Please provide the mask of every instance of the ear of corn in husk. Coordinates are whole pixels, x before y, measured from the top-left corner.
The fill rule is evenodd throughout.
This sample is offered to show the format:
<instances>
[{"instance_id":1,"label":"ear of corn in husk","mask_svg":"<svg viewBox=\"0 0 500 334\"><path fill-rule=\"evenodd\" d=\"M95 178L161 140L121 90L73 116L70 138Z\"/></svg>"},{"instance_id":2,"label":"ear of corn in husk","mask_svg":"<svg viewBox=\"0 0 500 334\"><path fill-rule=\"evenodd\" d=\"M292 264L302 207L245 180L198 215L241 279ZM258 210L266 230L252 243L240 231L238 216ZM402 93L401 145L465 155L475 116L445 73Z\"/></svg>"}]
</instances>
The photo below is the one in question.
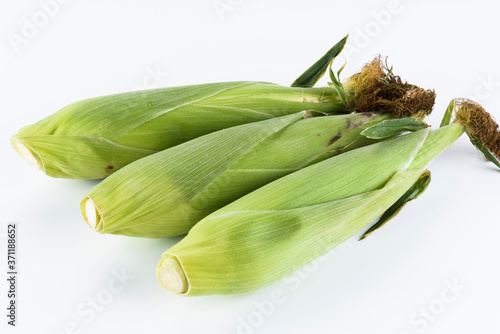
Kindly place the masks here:
<instances>
[{"instance_id":1,"label":"ear of corn in husk","mask_svg":"<svg viewBox=\"0 0 500 334\"><path fill-rule=\"evenodd\" d=\"M87 223L98 232L139 237L165 237L186 234L193 225L205 216L244 195L272 181L306 166L373 141L359 135L362 130L389 119L389 115L376 115L372 113L314 117L308 111L230 128L209 134L134 162L109 177L91 190L81 201L82 214Z\"/></svg>"},{"instance_id":2,"label":"ear of corn in husk","mask_svg":"<svg viewBox=\"0 0 500 334\"><path fill-rule=\"evenodd\" d=\"M254 82L232 82L212 84L120 94L85 100L74 103L33 125L22 128L19 133L11 138L11 144L20 155L32 166L54 177L91 179L104 178L129 163L151 154L208 133L228 127L266 119L307 109L312 107L316 110L340 111L346 106L338 107L338 100L331 99L321 90L313 90L306 92L297 101L297 89L287 90L271 84ZM293 83L292 87L311 88L325 72L328 66L343 49L348 35L335 45L319 60L309 68ZM222 103L213 102L218 99L222 99Z\"/></svg>"},{"instance_id":3,"label":"ear of corn in husk","mask_svg":"<svg viewBox=\"0 0 500 334\"><path fill-rule=\"evenodd\" d=\"M319 256L369 225L375 217L382 215L382 220L366 232L365 236L384 225L388 220L396 215L406 203L419 196L428 186L431 174L423 168L471 127L459 119L467 113L479 110L460 100L454 107L456 113L455 122L430 132L426 129L354 150L334 157L305 168L266 185L202 219L183 240L164 253L157 267L157 277L162 286L175 293L191 296L214 294L238 294L251 292L273 283L290 273L290 268L297 268ZM476 137L480 131L476 129Z\"/></svg>"},{"instance_id":4,"label":"ear of corn in husk","mask_svg":"<svg viewBox=\"0 0 500 334\"><path fill-rule=\"evenodd\" d=\"M299 78L297 85L306 87L287 87L261 82L228 82L169 88L119 94L83 100L69 105L36 123L23 128L11 138L12 145L28 163L52 177L84 179L97 179L104 178L133 161L209 133L230 127L295 113L304 110L313 110L330 114L345 113L352 110L368 112L384 112L395 113L399 117L405 117L420 112L429 114L434 102L435 93L403 82L399 77L386 73L387 69L379 58L366 65L358 74L349 77L341 86L337 81L336 87L308 88L317 80L336 53L328 55L321 64L307 71L304 78Z\"/></svg>"},{"instance_id":5,"label":"ear of corn in husk","mask_svg":"<svg viewBox=\"0 0 500 334\"><path fill-rule=\"evenodd\" d=\"M409 190L412 186L426 171L421 168L406 170L425 141L429 130L425 129L416 132L348 152L315 164L270 183L211 214L195 225L183 240L164 253L157 269L158 280L166 289L185 295L238 294L251 292L275 282L290 273L289 269L305 264L358 232L380 215ZM441 153L437 150L432 155Z\"/></svg>"},{"instance_id":6,"label":"ear of corn in husk","mask_svg":"<svg viewBox=\"0 0 500 334\"><path fill-rule=\"evenodd\" d=\"M23 128L11 140L13 145L23 157L48 175L53 177L95 179L104 178L127 164L146 156L208 133L229 127L267 119L309 109L328 112L340 112L345 110L342 101L338 100L334 91L327 88L290 88L271 84L251 82L233 82L160 89L120 94L89 99L74 103L35 124Z\"/></svg>"},{"instance_id":7,"label":"ear of corn in husk","mask_svg":"<svg viewBox=\"0 0 500 334\"><path fill-rule=\"evenodd\" d=\"M429 181L429 174L424 167L465 132L476 137L484 136L483 131L492 128L492 122L486 122L484 127L471 128L471 119L482 120L492 117L478 105L469 101L454 101L455 122L432 132L426 129L354 150L308 167L270 183L211 214L199 222L183 240L164 253L157 267L157 277L161 285L172 292L188 296L215 294L239 294L251 292L271 284L290 273L290 268L295 269L321 255L366 227L376 216L383 215L381 225L376 225L367 232L373 232L397 213L406 202L415 198L426 189ZM495 147L490 144L488 150L493 152ZM482 144L487 147L487 139Z\"/></svg>"}]
</instances>

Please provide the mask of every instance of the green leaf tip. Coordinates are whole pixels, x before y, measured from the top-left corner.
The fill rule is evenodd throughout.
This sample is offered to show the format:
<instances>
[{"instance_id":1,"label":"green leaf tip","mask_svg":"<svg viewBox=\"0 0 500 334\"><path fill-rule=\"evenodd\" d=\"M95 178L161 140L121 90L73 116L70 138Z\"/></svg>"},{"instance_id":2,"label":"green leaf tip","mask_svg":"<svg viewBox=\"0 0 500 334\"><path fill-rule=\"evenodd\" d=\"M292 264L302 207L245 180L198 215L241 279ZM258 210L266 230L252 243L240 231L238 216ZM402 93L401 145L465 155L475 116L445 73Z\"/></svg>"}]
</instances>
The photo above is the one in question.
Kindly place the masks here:
<instances>
[{"instance_id":1,"label":"green leaf tip","mask_svg":"<svg viewBox=\"0 0 500 334\"><path fill-rule=\"evenodd\" d=\"M421 194L425 192L429 185L431 180L431 175L430 171L426 170L410 189L381 216L380 219L365 232L360 239L360 241L372 234L372 233L388 224L392 219L396 217L407 203L418 198Z\"/></svg>"},{"instance_id":2,"label":"green leaf tip","mask_svg":"<svg viewBox=\"0 0 500 334\"><path fill-rule=\"evenodd\" d=\"M382 78L380 80L387 86L391 85L390 84L390 81L389 83L388 78L392 75L393 71L393 67L392 64L389 70L388 70L386 75Z\"/></svg>"},{"instance_id":3,"label":"green leaf tip","mask_svg":"<svg viewBox=\"0 0 500 334\"><path fill-rule=\"evenodd\" d=\"M467 133L471 142L477 149L483 153L486 158L498 167L500 168L500 162L499 158L492 153L487 147L485 147L481 141L468 133Z\"/></svg>"},{"instance_id":4,"label":"green leaf tip","mask_svg":"<svg viewBox=\"0 0 500 334\"><path fill-rule=\"evenodd\" d=\"M330 64L329 73L330 78L332 81L329 85L334 87L336 90L339 96L342 100L345 106L346 110L350 110L346 95L344 87L341 81L340 80L340 75L343 70L345 67L346 63L345 62L337 72L337 75L334 74Z\"/></svg>"},{"instance_id":5,"label":"green leaf tip","mask_svg":"<svg viewBox=\"0 0 500 334\"><path fill-rule=\"evenodd\" d=\"M444 115L440 125L441 128L450 124L453 112L455 108L455 99L452 99L447 108Z\"/></svg>"},{"instance_id":6,"label":"green leaf tip","mask_svg":"<svg viewBox=\"0 0 500 334\"><path fill-rule=\"evenodd\" d=\"M424 122L415 118L409 117L399 119L387 120L363 130L360 134L370 139L381 139L401 134L401 133L411 131L409 132L413 132L427 127L429 126Z\"/></svg>"},{"instance_id":7,"label":"green leaf tip","mask_svg":"<svg viewBox=\"0 0 500 334\"><path fill-rule=\"evenodd\" d=\"M315 63L310 67L300 76L292 83L291 87L301 87L306 88L313 87L317 82L324 74L329 66L333 61L342 51L347 41L348 35L347 35L336 44L322 57Z\"/></svg>"}]
</instances>

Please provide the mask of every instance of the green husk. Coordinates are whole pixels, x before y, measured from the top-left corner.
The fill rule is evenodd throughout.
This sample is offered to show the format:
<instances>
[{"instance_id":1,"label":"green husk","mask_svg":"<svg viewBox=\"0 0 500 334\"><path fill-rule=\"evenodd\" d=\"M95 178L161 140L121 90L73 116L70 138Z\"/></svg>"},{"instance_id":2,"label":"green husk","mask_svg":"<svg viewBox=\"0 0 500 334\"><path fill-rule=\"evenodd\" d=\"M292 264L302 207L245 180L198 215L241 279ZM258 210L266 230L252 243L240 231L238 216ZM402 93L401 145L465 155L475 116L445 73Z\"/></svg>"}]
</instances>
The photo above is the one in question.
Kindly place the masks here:
<instances>
[{"instance_id":1,"label":"green husk","mask_svg":"<svg viewBox=\"0 0 500 334\"><path fill-rule=\"evenodd\" d=\"M230 128L209 134L134 162L109 177L91 190L81 201L81 212L88 224L98 232L131 236L156 238L186 234L194 224L212 212L272 181L309 165L341 153L353 148L372 143L368 138L363 142L360 132L391 117L387 115L376 115L371 113L314 117L309 111Z\"/></svg>"},{"instance_id":2,"label":"green husk","mask_svg":"<svg viewBox=\"0 0 500 334\"><path fill-rule=\"evenodd\" d=\"M292 114L304 110L312 110L329 114L341 114L350 112L359 107L358 111L388 113L400 117L414 116L421 118L430 112L434 103L435 93L403 82L399 77L386 73L386 65L378 58L364 66L361 71L342 82L336 77L334 87L310 88L323 74L345 44L345 37L295 81L294 85L303 87L285 87L270 83L242 81L167 88L138 92L125 93L83 100L69 105L36 123L23 128L11 138L12 145L29 164L53 177L84 179L97 179L104 178L130 163L139 159L209 133L230 127ZM380 87L381 80L387 83Z\"/></svg>"},{"instance_id":3,"label":"green husk","mask_svg":"<svg viewBox=\"0 0 500 334\"><path fill-rule=\"evenodd\" d=\"M66 178L95 179L104 178L126 165L141 158L214 131L242 124L264 120L310 109L323 112L334 113L345 111L344 104L331 88L294 88L265 83L249 82L231 82L160 89L112 95L79 101L32 125L23 128L11 139L17 149L24 147L35 154L31 155L24 153L23 157L34 158L40 169L50 176Z\"/></svg>"},{"instance_id":4,"label":"green husk","mask_svg":"<svg viewBox=\"0 0 500 334\"><path fill-rule=\"evenodd\" d=\"M407 190L410 185L422 174L422 170L398 171L383 188L346 198L315 205L307 205L293 209L244 211L240 210L200 222L187 237L164 254L157 268L157 274L161 284L172 292L188 296L195 296L217 294L240 294L249 293L265 287L290 274L290 268L296 268L322 255L328 250L343 242L364 227ZM173 289L170 279L163 274L171 269L173 277L183 277L184 284ZM177 271L168 263L173 260L178 262Z\"/></svg>"}]
</instances>

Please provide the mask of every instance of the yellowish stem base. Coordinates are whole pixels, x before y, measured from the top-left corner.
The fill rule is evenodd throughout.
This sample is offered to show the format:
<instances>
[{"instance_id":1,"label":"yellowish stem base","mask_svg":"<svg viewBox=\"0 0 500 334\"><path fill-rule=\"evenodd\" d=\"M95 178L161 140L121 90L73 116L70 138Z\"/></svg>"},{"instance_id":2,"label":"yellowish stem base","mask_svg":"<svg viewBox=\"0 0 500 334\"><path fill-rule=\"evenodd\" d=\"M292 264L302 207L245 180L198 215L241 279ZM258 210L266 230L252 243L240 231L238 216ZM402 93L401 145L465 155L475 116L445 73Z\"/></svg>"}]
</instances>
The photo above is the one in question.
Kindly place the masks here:
<instances>
[{"instance_id":1,"label":"yellowish stem base","mask_svg":"<svg viewBox=\"0 0 500 334\"><path fill-rule=\"evenodd\" d=\"M169 257L163 260L161 267L157 271L157 276L158 280L163 287L171 292L179 294L185 293L188 289L189 285L185 273L177 259Z\"/></svg>"},{"instance_id":2,"label":"yellowish stem base","mask_svg":"<svg viewBox=\"0 0 500 334\"><path fill-rule=\"evenodd\" d=\"M14 148L23 158L28 164L35 168L39 170L42 170L43 165L40 158L37 153L36 153L30 148L22 141L15 137L11 137L11 144Z\"/></svg>"}]
</instances>

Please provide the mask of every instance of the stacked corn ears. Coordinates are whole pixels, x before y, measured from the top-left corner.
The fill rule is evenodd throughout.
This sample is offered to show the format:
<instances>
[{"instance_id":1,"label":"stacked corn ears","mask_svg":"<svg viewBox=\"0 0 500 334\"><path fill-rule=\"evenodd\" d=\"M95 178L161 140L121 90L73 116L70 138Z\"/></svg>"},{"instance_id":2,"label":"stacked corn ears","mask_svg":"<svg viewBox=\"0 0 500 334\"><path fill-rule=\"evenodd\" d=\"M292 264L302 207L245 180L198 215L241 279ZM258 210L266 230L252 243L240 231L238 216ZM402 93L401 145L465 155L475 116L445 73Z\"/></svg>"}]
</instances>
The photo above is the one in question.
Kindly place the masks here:
<instances>
[{"instance_id":1,"label":"stacked corn ears","mask_svg":"<svg viewBox=\"0 0 500 334\"><path fill-rule=\"evenodd\" d=\"M101 233L153 238L188 235L163 254L157 268L158 281L169 291L186 296L249 293L269 285L366 228L378 217L377 221L364 231L363 238L384 225L400 211L404 205L424 192L431 180L426 166L465 132L475 146L499 167L500 141L498 126L487 112L474 102L461 99L451 101L439 130L430 130L423 120L432 110L435 93L404 82L378 58L344 81L340 80L341 69L335 74L330 65L346 43L346 36L288 87L258 82L233 82L169 88L107 96L77 102L34 124L23 128L11 140L14 147L27 162L52 177L91 179L107 178L84 196L80 204L82 215L91 228ZM312 88L328 68L331 81L328 87Z\"/></svg>"}]
</instances>

